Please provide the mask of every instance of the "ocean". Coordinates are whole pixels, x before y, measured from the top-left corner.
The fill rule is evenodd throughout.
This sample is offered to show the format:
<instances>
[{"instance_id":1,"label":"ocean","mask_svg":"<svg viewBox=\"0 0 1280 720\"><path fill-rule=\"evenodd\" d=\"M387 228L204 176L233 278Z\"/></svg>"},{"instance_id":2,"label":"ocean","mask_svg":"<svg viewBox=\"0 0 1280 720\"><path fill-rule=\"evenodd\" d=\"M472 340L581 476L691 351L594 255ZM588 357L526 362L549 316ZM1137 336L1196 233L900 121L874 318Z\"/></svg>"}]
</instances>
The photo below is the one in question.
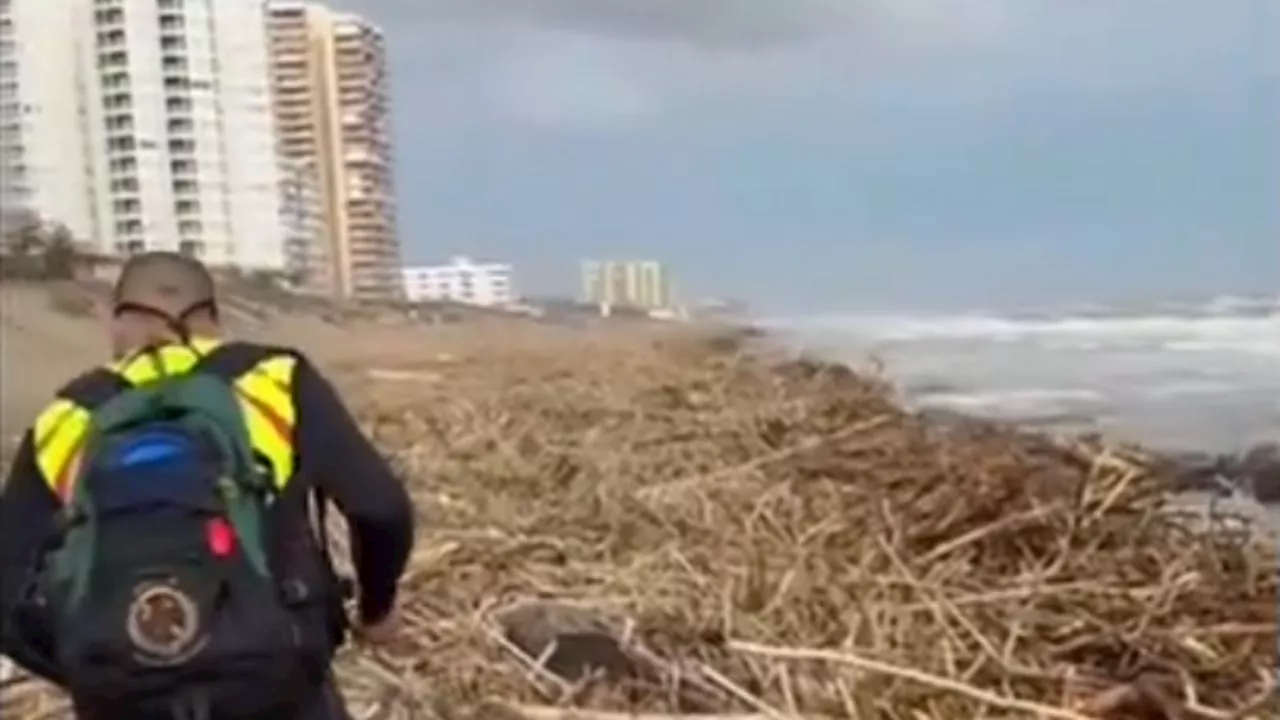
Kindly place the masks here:
<instances>
[{"instance_id":1,"label":"ocean","mask_svg":"<svg viewBox=\"0 0 1280 720\"><path fill-rule=\"evenodd\" d=\"M918 407L943 409L1064 430L1096 430L1118 439L1174 450L1234 452L1259 442L1280 440L1280 299L1219 298L1205 303L1169 303L1135 309L1077 308L1055 313L922 315L848 314L766 319L760 324L797 347L862 368L877 362L900 385L908 402Z\"/></svg>"},{"instance_id":2,"label":"ocean","mask_svg":"<svg viewBox=\"0 0 1280 720\"><path fill-rule=\"evenodd\" d=\"M1117 440L1136 442L1161 450L1236 453L1256 443L1280 440L1280 298L1219 298L1204 302L1168 302L1139 307L1075 307L1053 312L925 314L834 314L763 319L759 325L796 348L861 368L877 366L898 384L910 405L1010 421L1059 432L1100 432Z\"/></svg>"}]
</instances>

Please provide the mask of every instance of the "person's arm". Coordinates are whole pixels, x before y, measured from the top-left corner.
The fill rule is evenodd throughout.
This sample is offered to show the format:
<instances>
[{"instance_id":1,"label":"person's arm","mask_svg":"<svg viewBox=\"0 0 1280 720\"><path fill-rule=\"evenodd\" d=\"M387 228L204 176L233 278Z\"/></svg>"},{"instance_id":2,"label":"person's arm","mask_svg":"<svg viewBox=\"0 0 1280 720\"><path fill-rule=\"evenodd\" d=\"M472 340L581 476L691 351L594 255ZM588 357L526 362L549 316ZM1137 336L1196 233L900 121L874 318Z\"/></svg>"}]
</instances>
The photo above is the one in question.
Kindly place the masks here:
<instances>
[{"instance_id":1,"label":"person's arm","mask_svg":"<svg viewBox=\"0 0 1280 720\"><path fill-rule=\"evenodd\" d=\"M294 389L298 419L296 437L299 470L328 494L346 518L351 532L351 548L360 591L360 620L366 624L374 624L387 617L393 608L398 583L412 548L414 529L413 506L403 485L371 442L366 438L330 383L306 359L299 359L294 379Z\"/></svg>"},{"instance_id":2,"label":"person's arm","mask_svg":"<svg viewBox=\"0 0 1280 720\"><path fill-rule=\"evenodd\" d=\"M8 656L27 671L56 683L61 682L62 676L55 659L50 628L23 605L40 561L39 556L57 529L58 501L44 480L36 464L32 437L29 431L23 438L7 479L0 491L0 653Z\"/></svg>"}]
</instances>

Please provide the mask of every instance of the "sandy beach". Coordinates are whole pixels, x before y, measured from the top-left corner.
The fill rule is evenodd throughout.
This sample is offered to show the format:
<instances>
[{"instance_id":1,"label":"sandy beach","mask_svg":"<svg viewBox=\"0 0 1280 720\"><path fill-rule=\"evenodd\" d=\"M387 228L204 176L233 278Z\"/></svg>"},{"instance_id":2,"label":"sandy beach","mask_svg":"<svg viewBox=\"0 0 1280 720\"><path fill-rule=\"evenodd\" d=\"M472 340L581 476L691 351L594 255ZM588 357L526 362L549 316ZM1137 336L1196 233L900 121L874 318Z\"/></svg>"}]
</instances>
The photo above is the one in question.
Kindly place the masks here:
<instances>
[{"instance_id":1,"label":"sandy beach","mask_svg":"<svg viewBox=\"0 0 1280 720\"><path fill-rule=\"evenodd\" d=\"M345 652L339 676L359 718L605 718L674 716L922 718L1031 717L1072 719L1275 717L1277 579L1274 547L1262 533L1223 517L1209 522L1179 513L1164 478L1137 454L1084 444L1064 444L989 426L939 427L900 407L890 386L837 365L788 358L735 335L700 330L623 327L588 331L497 319L437 328L389 322L331 326L316 318L288 317L244 330L303 347L334 375L367 428L405 477L420 512L421 537L404 584L405 642L385 650ZM65 370L100 358L96 319L54 313L36 290L5 288L5 329L22 322L25 341L5 343L5 434L14 432ZM61 699L32 682L6 684L3 713L54 718Z\"/></svg>"}]
</instances>

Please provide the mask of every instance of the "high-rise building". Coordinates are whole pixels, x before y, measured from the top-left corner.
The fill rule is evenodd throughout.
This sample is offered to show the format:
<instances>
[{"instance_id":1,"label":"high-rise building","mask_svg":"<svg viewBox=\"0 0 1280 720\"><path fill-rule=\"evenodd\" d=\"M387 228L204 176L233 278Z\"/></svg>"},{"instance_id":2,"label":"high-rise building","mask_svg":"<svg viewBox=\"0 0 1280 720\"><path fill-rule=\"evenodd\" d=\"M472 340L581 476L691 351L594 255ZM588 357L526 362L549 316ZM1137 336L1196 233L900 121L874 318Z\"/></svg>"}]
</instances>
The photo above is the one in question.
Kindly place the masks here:
<instances>
[{"instance_id":1,"label":"high-rise building","mask_svg":"<svg viewBox=\"0 0 1280 720\"><path fill-rule=\"evenodd\" d=\"M323 226L317 174L309 163L285 161L282 168L282 211L284 215L285 235L285 274L299 289L311 291L329 286L328 265L325 242L322 234Z\"/></svg>"},{"instance_id":2,"label":"high-rise building","mask_svg":"<svg viewBox=\"0 0 1280 720\"><path fill-rule=\"evenodd\" d=\"M14 188L44 220L65 223L77 237L107 252L131 253L151 248L189 253L213 265L266 270L282 270L285 254L273 115L270 102L265 12L260 0L93 0L6 0L13 25L17 106L21 113L17 133L24 187Z\"/></svg>"},{"instance_id":3,"label":"high-rise building","mask_svg":"<svg viewBox=\"0 0 1280 720\"><path fill-rule=\"evenodd\" d=\"M279 150L284 162L305 163L314 169L321 211L320 239L325 265L310 284L313 289L337 296L364 298L399 297L402 293L390 140L388 88L385 51L381 30L357 16L334 12L319 3L285 0L269 4L274 102L279 134Z\"/></svg>"},{"instance_id":4,"label":"high-rise building","mask_svg":"<svg viewBox=\"0 0 1280 720\"><path fill-rule=\"evenodd\" d=\"M0 0L0 205L6 218L18 218L28 214L66 225L79 240L90 240L98 235L93 199L93 179L89 173L79 72L81 61L76 24L87 4L47 0Z\"/></svg>"},{"instance_id":5,"label":"high-rise building","mask_svg":"<svg viewBox=\"0 0 1280 720\"><path fill-rule=\"evenodd\" d=\"M603 305L622 306L648 310L666 309L671 306L670 284L666 268L661 262L650 260L611 261L584 261L581 268L582 298L585 302Z\"/></svg>"}]
</instances>

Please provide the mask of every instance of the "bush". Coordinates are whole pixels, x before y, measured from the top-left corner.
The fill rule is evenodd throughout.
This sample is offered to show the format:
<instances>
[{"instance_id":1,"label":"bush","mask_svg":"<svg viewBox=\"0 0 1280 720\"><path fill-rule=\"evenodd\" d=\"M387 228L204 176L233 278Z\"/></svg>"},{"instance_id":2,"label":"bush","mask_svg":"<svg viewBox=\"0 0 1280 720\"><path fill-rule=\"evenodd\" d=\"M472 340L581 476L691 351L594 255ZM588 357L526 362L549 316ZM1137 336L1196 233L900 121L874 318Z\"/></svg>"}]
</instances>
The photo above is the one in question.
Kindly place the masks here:
<instances>
[{"instance_id":1,"label":"bush","mask_svg":"<svg viewBox=\"0 0 1280 720\"><path fill-rule=\"evenodd\" d=\"M0 261L0 277L7 279L36 280L72 280L75 276L78 254L73 237L68 229L61 225L48 226L37 224L26 224L5 237L5 252Z\"/></svg>"},{"instance_id":2,"label":"bush","mask_svg":"<svg viewBox=\"0 0 1280 720\"><path fill-rule=\"evenodd\" d=\"M61 314L73 317L94 317L97 313L97 306L93 298L73 282L59 282L49 287L48 294L50 308Z\"/></svg>"}]
</instances>

